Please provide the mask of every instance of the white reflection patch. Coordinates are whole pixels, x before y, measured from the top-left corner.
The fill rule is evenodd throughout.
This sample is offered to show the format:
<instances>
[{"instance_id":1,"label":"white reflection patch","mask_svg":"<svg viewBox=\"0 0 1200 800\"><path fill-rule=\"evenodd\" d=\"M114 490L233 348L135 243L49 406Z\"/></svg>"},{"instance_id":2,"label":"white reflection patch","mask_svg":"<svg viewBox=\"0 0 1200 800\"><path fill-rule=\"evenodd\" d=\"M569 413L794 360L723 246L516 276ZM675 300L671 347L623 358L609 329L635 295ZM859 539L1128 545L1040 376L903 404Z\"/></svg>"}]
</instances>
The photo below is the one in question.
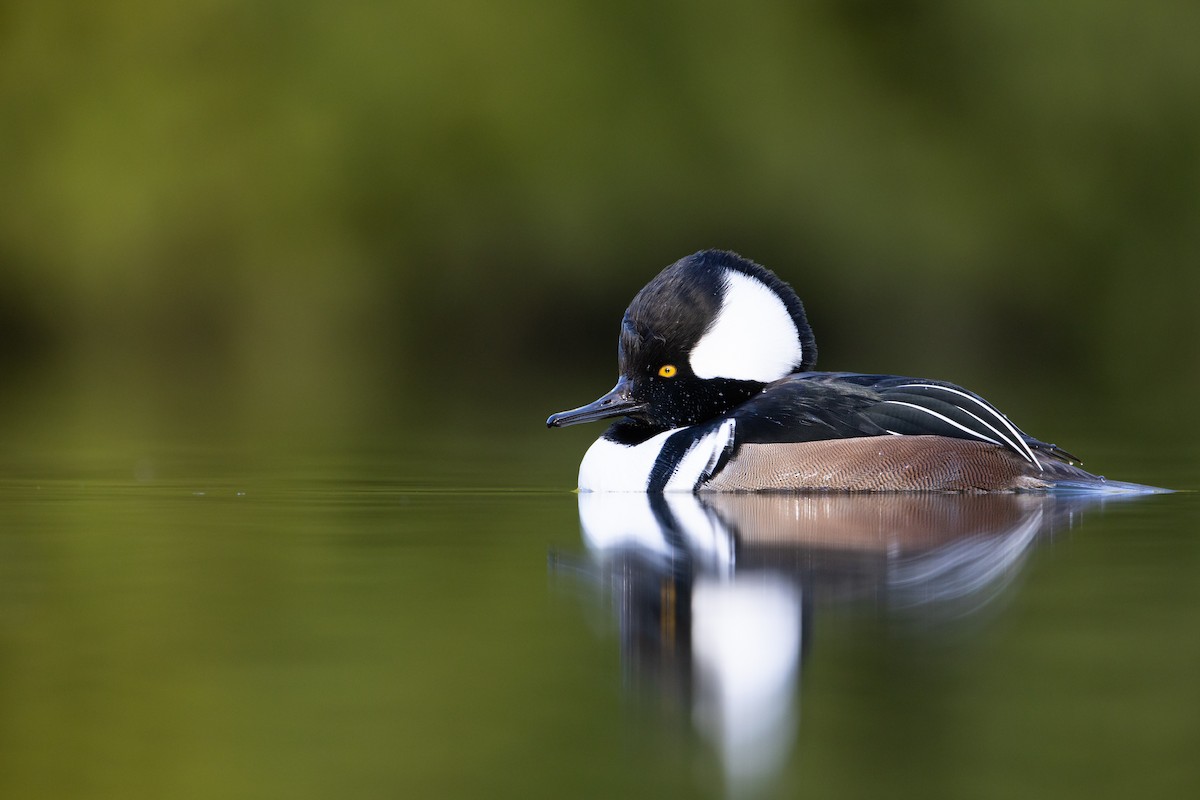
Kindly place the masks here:
<instances>
[{"instance_id":1,"label":"white reflection patch","mask_svg":"<svg viewBox=\"0 0 1200 800\"><path fill-rule=\"evenodd\" d=\"M636 550L644 554L665 558L674 556L674 549L668 542L650 507L649 498L646 494L618 493L581 493L578 498L580 519L585 543L594 554L601 556L627 549Z\"/></svg>"},{"instance_id":2,"label":"white reflection patch","mask_svg":"<svg viewBox=\"0 0 1200 800\"><path fill-rule=\"evenodd\" d=\"M749 574L727 582L697 579L692 592L692 653L700 688L694 711L697 724L712 739L721 754L729 780L745 790L774 777L789 755L796 728L793 712L793 699L801 645L801 598L796 586L775 575Z\"/></svg>"},{"instance_id":3,"label":"white reflection patch","mask_svg":"<svg viewBox=\"0 0 1200 800\"><path fill-rule=\"evenodd\" d=\"M602 559L613 553L630 550L657 561L686 556L690 558L692 567L707 574L729 576L733 572L734 546L733 538L718 516L705 508L694 494L671 494L663 498L667 516L656 516L651 506L650 496L646 494L604 492L600 493L580 493L578 499L579 513L585 543L595 556ZM675 527L672 531L663 530L664 523ZM687 552L678 551L680 543Z\"/></svg>"}]
</instances>

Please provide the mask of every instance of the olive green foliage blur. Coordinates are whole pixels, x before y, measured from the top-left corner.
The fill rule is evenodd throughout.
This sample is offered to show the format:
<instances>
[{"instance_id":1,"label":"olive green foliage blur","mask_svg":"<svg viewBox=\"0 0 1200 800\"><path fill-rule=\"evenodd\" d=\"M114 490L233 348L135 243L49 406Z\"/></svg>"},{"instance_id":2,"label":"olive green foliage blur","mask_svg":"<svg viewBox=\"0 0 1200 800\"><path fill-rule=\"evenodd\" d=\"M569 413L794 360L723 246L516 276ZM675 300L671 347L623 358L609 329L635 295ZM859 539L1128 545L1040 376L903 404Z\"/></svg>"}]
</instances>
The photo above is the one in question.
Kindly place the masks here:
<instances>
[{"instance_id":1,"label":"olive green foliage blur","mask_svg":"<svg viewBox=\"0 0 1200 800\"><path fill-rule=\"evenodd\" d=\"M289 2L186 0L174 3L8 3L0 13L0 368L10 389L39 381L156 406L154 397L205 398L221 407L348 416L411 407L437 387L456 403L501 396L540 415L591 398L567 391L539 396L560 382L596 395L612 380L619 315L635 290L668 262L703 247L729 247L766 264L796 286L812 316L825 368L920 373L984 385L1074 386L1098 399L1132 399L1131 369L1198 388L1200 278L1200 6L1181 2L815 2L811 3Z\"/></svg>"}]
</instances>

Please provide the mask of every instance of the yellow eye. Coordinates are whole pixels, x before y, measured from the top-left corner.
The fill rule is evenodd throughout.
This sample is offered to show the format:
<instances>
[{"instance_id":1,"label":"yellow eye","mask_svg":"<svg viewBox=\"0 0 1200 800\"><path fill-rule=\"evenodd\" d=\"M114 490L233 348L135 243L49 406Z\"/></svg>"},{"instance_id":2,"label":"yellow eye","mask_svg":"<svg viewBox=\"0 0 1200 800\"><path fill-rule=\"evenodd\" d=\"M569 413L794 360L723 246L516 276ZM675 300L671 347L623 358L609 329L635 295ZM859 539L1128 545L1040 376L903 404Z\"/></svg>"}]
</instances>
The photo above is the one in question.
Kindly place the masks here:
<instances>
[{"instance_id":1,"label":"yellow eye","mask_svg":"<svg viewBox=\"0 0 1200 800\"><path fill-rule=\"evenodd\" d=\"M660 377L667 378L673 378L677 373L677 367L672 364L666 364L659 368L658 374Z\"/></svg>"}]
</instances>

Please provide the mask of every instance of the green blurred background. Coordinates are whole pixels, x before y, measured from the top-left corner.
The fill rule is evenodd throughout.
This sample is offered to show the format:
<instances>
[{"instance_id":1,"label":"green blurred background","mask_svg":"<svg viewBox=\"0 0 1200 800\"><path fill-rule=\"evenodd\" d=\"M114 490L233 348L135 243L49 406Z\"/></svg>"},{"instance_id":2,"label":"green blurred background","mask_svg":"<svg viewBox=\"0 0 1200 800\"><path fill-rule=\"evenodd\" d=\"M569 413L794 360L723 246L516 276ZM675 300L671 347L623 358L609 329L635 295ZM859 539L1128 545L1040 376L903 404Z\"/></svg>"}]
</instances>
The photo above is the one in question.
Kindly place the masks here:
<instances>
[{"instance_id":1,"label":"green blurred background","mask_svg":"<svg viewBox=\"0 0 1200 800\"><path fill-rule=\"evenodd\" d=\"M812 2L808 3L292 2L189 0L167 3L4 3L0 9L0 412L10 433L103 438L117 436L379 436L417 418L467 430L507 429L578 444L596 434L538 431L546 413L592 399L614 380L617 320L632 294L662 266L702 247L732 248L777 270L806 299L825 367L950 378L987 394L1034 434L1063 441L1077 429L1138 442L1192 411L1200 346L1200 5L1181 2Z\"/></svg>"},{"instance_id":2,"label":"green blurred background","mask_svg":"<svg viewBox=\"0 0 1200 800\"><path fill-rule=\"evenodd\" d=\"M953 379L990 397L1030 433L1062 444L1111 477L1183 488L1200 486L1200 435L1191 423L1200 374L1200 4L1185 1L664 3L230 1L0 2L0 708L0 795L19 797L517 796L563 785L565 796L693 796L715 767L696 770L679 728L623 713L617 635L599 636L569 589L547 591L546 551L581 551L573 484L580 454L599 426L545 431L547 414L591 400L614 382L618 319L633 294L664 265L704 247L732 248L778 271L806 300L825 367ZM1195 495L1175 495L1104 517L1036 563L1003 624L952 656L833 620L817 635L792 782L872 797L983 783L997 796L1062 796L1061 786L1110 797L1186 780L1195 740ZM439 493L428 488L561 488L553 493Z\"/></svg>"}]
</instances>

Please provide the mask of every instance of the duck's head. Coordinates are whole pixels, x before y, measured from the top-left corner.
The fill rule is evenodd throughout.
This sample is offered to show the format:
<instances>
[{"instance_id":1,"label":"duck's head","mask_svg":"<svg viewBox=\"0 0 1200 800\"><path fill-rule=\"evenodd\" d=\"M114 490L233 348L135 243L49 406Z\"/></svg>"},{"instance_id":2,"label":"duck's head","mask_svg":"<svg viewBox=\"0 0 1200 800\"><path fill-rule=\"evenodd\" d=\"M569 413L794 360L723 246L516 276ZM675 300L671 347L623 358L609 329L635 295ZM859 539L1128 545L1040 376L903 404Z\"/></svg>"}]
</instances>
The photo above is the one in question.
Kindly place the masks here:
<instances>
[{"instance_id":1,"label":"duck's head","mask_svg":"<svg viewBox=\"0 0 1200 800\"><path fill-rule=\"evenodd\" d=\"M769 383L797 371L811 370L816 361L816 345L801 302L793 290L771 271L732 252L709 250L690 255L667 267L636 295L623 317L619 342L619 380L613 389L592 403L550 416L546 425L554 427L624 416L631 431L648 435L674 428L702 423L724 414L758 392Z\"/></svg>"}]
</instances>

